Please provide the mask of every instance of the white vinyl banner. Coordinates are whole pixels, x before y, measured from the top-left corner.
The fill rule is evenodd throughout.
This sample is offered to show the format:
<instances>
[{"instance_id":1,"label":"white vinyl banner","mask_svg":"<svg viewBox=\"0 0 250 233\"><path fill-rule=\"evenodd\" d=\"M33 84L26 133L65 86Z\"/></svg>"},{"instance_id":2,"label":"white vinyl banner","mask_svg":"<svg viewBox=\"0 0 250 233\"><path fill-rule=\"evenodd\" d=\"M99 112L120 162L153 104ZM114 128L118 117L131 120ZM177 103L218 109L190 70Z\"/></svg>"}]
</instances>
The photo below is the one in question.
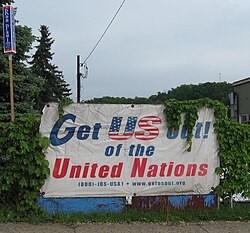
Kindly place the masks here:
<instances>
[{"instance_id":1,"label":"white vinyl banner","mask_svg":"<svg viewBox=\"0 0 250 233\"><path fill-rule=\"evenodd\" d=\"M49 162L50 170L50 176L41 190L45 197L87 197L140 196L193 194L209 194L219 183L219 178L215 173L215 168L219 166L218 149L217 141L213 126L215 120L213 110L204 108L199 111L199 117L194 128L194 136L192 140L192 151L187 153L187 131L185 126L181 125L179 130L173 132L166 124L163 105L133 105L89 104L73 104L66 107L62 119L58 121L58 104L52 103L45 106L40 127L40 133L50 139L50 145L46 152L46 157Z\"/></svg>"}]
</instances>

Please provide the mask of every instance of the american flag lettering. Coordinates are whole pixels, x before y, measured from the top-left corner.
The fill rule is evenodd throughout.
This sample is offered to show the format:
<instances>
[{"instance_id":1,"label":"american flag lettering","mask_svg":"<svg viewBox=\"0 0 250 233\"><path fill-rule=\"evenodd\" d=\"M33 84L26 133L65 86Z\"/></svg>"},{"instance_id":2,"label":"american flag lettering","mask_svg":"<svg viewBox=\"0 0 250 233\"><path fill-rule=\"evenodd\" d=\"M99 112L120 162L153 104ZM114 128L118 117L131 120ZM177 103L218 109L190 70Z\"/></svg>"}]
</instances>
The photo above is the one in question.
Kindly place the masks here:
<instances>
[{"instance_id":1,"label":"american flag lettering","mask_svg":"<svg viewBox=\"0 0 250 233\"><path fill-rule=\"evenodd\" d=\"M152 140L156 138L159 134L159 129L153 125L157 124L161 124L162 122L160 118L156 116L146 116L140 119L138 123L138 127L142 130L140 131L135 132L136 125L138 120L138 117L130 116L127 120L126 127L125 125L125 129L122 133L122 123L123 117L113 117L111 125L108 134L110 139L115 140L125 140L130 139L135 133L135 138L139 140Z\"/></svg>"},{"instance_id":2,"label":"american flag lettering","mask_svg":"<svg viewBox=\"0 0 250 233\"><path fill-rule=\"evenodd\" d=\"M131 116L130 118L129 116L126 125L125 130L124 132L120 132L123 117L113 117L112 122L110 127L109 132L108 134L110 139L117 140L126 140L132 137L133 136L137 121L138 117L135 117Z\"/></svg>"},{"instance_id":3,"label":"american flag lettering","mask_svg":"<svg viewBox=\"0 0 250 233\"><path fill-rule=\"evenodd\" d=\"M135 132L135 137L140 140L152 140L156 138L159 134L159 129L156 127L152 125L157 124L161 124L162 122L160 118L156 116L145 116L139 120L138 125L143 131L141 131Z\"/></svg>"}]
</instances>

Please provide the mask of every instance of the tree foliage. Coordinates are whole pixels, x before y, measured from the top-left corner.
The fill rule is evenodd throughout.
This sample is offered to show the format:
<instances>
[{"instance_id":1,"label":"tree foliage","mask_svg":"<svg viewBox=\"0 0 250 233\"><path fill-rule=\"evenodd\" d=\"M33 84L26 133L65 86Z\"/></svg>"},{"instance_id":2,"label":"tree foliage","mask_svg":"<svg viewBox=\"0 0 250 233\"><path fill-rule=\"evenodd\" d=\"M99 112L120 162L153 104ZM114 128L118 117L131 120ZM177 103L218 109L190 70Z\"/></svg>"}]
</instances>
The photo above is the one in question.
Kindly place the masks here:
<instances>
[{"instance_id":1,"label":"tree foliage","mask_svg":"<svg viewBox=\"0 0 250 233\"><path fill-rule=\"evenodd\" d=\"M23 114L28 113L37 113L36 100L38 95L40 91L43 84L43 80L38 80L37 76L33 74L26 64L29 57L27 54L30 50L35 39L35 37L33 36L30 28L26 26L16 25L17 53L13 57L13 66L14 94L15 112L15 116L18 117ZM1 39L0 48L0 121L10 121L10 104L9 71L9 66L8 57L3 52L3 36L0 32L0 41ZM0 31L4 30L3 29L2 16L2 6L1 4L0 15ZM2 4L10 3L14 1L1 1Z\"/></svg>"},{"instance_id":2,"label":"tree foliage","mask_svg":"<svg viewBox=\"0 0 250 233\"><path fill-rule=\"evenodd\" d=\"M100 98L93 98L95 99L84 101L90 103L99 103L122 104L163 104L167 100L171 99L182 100L180 101L187 100L194 100L204 98L209 98L215 100L217 100L226 105L229 105L229 99L228 95L233 89L232 84L224 82L217 83L215 82L209 82L205 83L201 83L196 85L192 84L187 85L185 84L175 88L173 88L167 92L159 92L155 95L151 95L149 98L141 97L130 98L120 97L111 97L107 96Z\"/></svg>"},{"instance_id":3,"label":"tree foliage","mask_svg":"<svg viewBox=\"0 0 250 233\"><path fill-rule=\"evenodd\" d=\"M44 79L45 83L39 96L38 102L41 107L48 102L55 101L57 102L61 100L66 97L68 97L71 95L69 85L65 81L63 76L62 71L59 71L57 66L51 63L54 53L51 52L51 47L54 42L52 38L48 27L44 25L40 25L40 32L41 36L37 40L38 44L36 47L36 52L32 57L32 61L29 63L32 65L31 68L34 74Z\"/></svg>"},{"instance_id":4,"label":"tree foliage","mask_svg":"<svg viewBox=\"0 0 250 233\"><path fill-rule=\"evenodd\" d=\"M0 0L1 7L3 5L11 5L9 4L14 3L14 0Z\"/></svg>"},{"instance_id":5,"label":"tree foliage","mask_svg":"<svg viewBox=\"0 0 250 233\"><path fill-rule=\"evenodd\" d=\"M49 171L48 162L45 158L44 151L49 145L49 139L42 137L38 132L40 118L30 117L28 118L21 118L17 119L13 122L4 123L0 122L0 189L1 197L8 193L7 197L12 196L11 202L17 201L15 207L19 212L28 212L38 210L38 208L36 204L37 194L49 175Z\"/></svg>"},{"instance_id":6,"label":"tree foliage","mask_svg":"<svg viewBox=\"0 0 250 233\"><path fill-rule=\"evenodd\" d=\"M25 114L38 114L36 103L36 99L42 87L43 82L39 78L35 76L30 72L26 75L14 75L14 81L13 86L14 84L15 110L15 117L19 117ZM9 88L9 74L0 74L0 100L1 98L0 105L0 121L10 121L10 117Z\"/></svg>"},{"instance_id":7,"label":"tree foliage","mask_svg":"<svg viewBox=\"0 0 250 233\"><path fill-rule=\"evenodd\" d=\"M16 25L16 40L17 52L13 57L13 72L14 94L15 117L18 117L26 113L36 113L41 110L44 104L50 101L59 101L63 98L71 96L69 86L65 81L63 77L62 71L59 71L57 66L50 63L54 54L50 52L54 40L50 37L50 33L47 26L41 25L41 38L37 39L40 44L36 47L37 51L33 57L32 67L27 66L29 57L28 54L32 48L32 45L36 38L29 27L20 25ZM2 43L0 43L0 111L0 121L8 121L10 118L10 100L9 77L9 66L8 57L3 53L3 35L0 33L0 39ZM1 18L0 25L0 30L3 31L2 14L2 8L1 6L0 17ZM15 1L1 1L2 4L9 4Z\"/></svg>"},{"instance_id":8,"label":"tree foliage","mask_svg":"<svg viewBox=\"0 0 250 233\"><path fill-rule=\"evenodd\" d=\"M148 104L149 102L149 100L147 98L143 97L128 98L122 97L115 97L105 96L101 98L95 98L91 100L87 100L84 102L89 103L94 103L99 104L97 103L108 104Z\"/></svg>"},{"instance_id":9,"label":"tree foliage","mask_svg":"<svg viewBox=\"0 0 250 233\"><path fill-rule=\"evenodd\" d=\"M15 27L16 33L16 42L17 52L14 56L13 63L13 73L16 74L25 74L26 65L24 64L27 60L30 57L26 55L30 50L35 39L35 35L32 35L31 28L24 26L20 25L16 25ZM3 52L3 34L4 33L0 33L0 42L1 40L0 47L0 71L1 73L5 73L9 72L8 61L7 57ZM15 2L11 0L7 1L1 1L0 12L0 31L2 32L3 30L3 14L2 16L3 9L2 4L6 4L7 3L9 4Z\"/></svg>"},{"instance_id":10,"label":"tree foliage","mask_svg":"<svg viewBox=\"0 0 250 233\"><path fill-rule=\"evenodd\" d=\"M207 83L202 83L195 85L196 84L191 84L187 85L185 84L180 86L176 88L173 88L167 92L166 97L166 99L174 99L183 101L184 100L195 100L205 98L209 98L213 100L217 100L226 105L229 105L229 99L228 94L233 91L233 89L232 84L231 84L224 82L205 82Z\"/></svg>"}]
</instances>

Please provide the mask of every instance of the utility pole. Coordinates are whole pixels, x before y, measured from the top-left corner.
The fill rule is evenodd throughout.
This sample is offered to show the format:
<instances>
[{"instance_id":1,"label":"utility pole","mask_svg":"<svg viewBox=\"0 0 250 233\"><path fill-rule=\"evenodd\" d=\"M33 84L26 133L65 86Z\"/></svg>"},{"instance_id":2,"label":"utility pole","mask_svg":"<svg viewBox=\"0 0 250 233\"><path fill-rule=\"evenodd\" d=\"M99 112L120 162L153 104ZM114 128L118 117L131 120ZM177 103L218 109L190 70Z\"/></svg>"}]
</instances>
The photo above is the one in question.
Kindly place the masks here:
<instances>
[{"instance_id":1,"label":"utility pole","mask_svg":"<svg viewBox=\"0 0 250 233\"><path fill-rule=\"evenodd\" d=\"M219 82L221 82L221 73L219 73Z\"/></svg>"},{"instance_id":2,"label":"utility pole","mask_svg":"<svg viewBox=\"0 0 250 233\"><path fill-rule=\"evenodd\" d=\"M80 55L77 55L77 103L80 103L81 101L81 96L80 98L81 90L81 78L87 78L88 74L88 68L86 62L82 63L80 61ZM79 72L81 71L81 67L83 67L84 71L84 73Z\"/></svg>"},{"instance_id":3,"label":"utility pole","mask_svg":"<svg viewBox=\"0 0 250 233\"><path fill-rule=\"evenodd\" d=\"M80 63L80 55L77 55L77 103L80 103L80 97L81 87L80 80L81 76L80 69L81 64Z\"/></svg>"}]
</instances>

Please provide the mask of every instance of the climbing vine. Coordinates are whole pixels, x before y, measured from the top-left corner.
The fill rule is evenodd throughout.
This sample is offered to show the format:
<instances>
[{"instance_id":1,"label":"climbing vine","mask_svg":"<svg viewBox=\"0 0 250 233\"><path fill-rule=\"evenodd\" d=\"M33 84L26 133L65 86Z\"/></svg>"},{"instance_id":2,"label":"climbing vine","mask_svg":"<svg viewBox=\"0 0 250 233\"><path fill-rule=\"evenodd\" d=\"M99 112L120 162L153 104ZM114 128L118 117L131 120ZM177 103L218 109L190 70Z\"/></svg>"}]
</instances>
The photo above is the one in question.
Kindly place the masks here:
<instances>
[{"instance_id":1,"label":"climbing vine","mask_svg":"<svg viewBox=\"0 0 250 233\"><path fill-rule=\"evenodd\" d=\"M61 120L64 114L64 108L69 105L72 104L73 104L73 103L72 99L65 97L63 98L62 98L58 104L58 110L59 120Z\"/></svg>"},{"instance_id":2,"label":"climbing vine","mask_svg":"<svg viewBox=\"0 0 250 233\"><path fill-rule=\"evenodd\" d=\"M0 123L0 195L10 192L19 211L26 212L37 210L36 199L39 191L49 174L48 162L45 158L44 149L48 147L50 142L47 138L41 136L38 131L40 120L34 116L19 118L14 122L4 123ZM216 168L215 172L221 177L220 185L214 190L222 196L239 193L246 197L250 197L250 126L241 124L229 120L227 116L227 108L219 102L208 99L200 99L202 100L185 101L168 100L165 104L165 108L164 112L168 126L177 131L182 122L183 115L184 113L184 123L189 134L187 138L188 151L192 151L193 130L197 121L199 109L204 107L213 109L216 120L214 126L217 137L219 148L218 154L220 158L220 167ZM59 104L59 113L63 115L63 108L71 102L67 100Z\"/></svg>"},{"instance_id":3,"label":"climbing vine","mask_svg":"<svg viewBox=\"0 0 250 233\"><path fill-rule=\"evenodd\" d=\"M1 196L4 195L6 200L10 198L12 204L21 212L26 212L35 211L38 209L36 203L39 191L42 186L49 175L49 171L48 162L45 158L44 151L49 145L49 139L41 136L38 132L40 121L39 117L32 116L16 119L15 122L0 123L0 192Z\"/></svg>"},{"instance_id":4,"label":"climbing vine","mask_svg":"<svg viewBox=\"0 0 250 233\"><path fill-rule=\"evenodd\" d=\"M58 106L59 119L63 119L62 118L64 114L64 107L65 107L73 103L72 99L65 97L66 98L62 98L59 103Z\"/></svg>"},{"instance_id":5,"label":"climbing vine","mask_svg":"<svg viewBox=\"0 0 250 233\"><path fill-rule=\"evenodd\" d=\"M11 199L12 204L16 207L19 212L24 212L37 211L38 208L36 203L40 189L49 175L49 164L45 157L44 151L49 146L50 142L48 138L44 137L39 133L40 117L33 115L28 115L24 117L19 117L13 122L0 122L0 198L6 200ZM62 117L64 112L64 107L72 103L72 100L68 98L64 98L59 102L58 107L59 117Z\"/></svg>"},{"instance_id":6,"label":"climbing vine","mask_svg":"<svg viewBox=\"0 0 250 233\"><path fill-rule=\"evenodd\" d=\"M227 116L227 108L220 102L205 98L200 100L186 101L169 100L164 103L165 107L164 111L168 125L173 130L178 130L178 129L182 122L182 114L184 114L184 122L183 122L187 129L188 135L187 139L188 151L191 151L192 147L193 130L197 121L199 109L206 107L214 110L215 120L214 127L217 137L219 148L218 154L220 159L220 167L216 168L215 172L221 177L221 181L219 187L216 188L216 192L222 196L233 195L241 192L243 197L250 197L250 125L245 125L229 120Z\"/></svg>"}]
</instances>

